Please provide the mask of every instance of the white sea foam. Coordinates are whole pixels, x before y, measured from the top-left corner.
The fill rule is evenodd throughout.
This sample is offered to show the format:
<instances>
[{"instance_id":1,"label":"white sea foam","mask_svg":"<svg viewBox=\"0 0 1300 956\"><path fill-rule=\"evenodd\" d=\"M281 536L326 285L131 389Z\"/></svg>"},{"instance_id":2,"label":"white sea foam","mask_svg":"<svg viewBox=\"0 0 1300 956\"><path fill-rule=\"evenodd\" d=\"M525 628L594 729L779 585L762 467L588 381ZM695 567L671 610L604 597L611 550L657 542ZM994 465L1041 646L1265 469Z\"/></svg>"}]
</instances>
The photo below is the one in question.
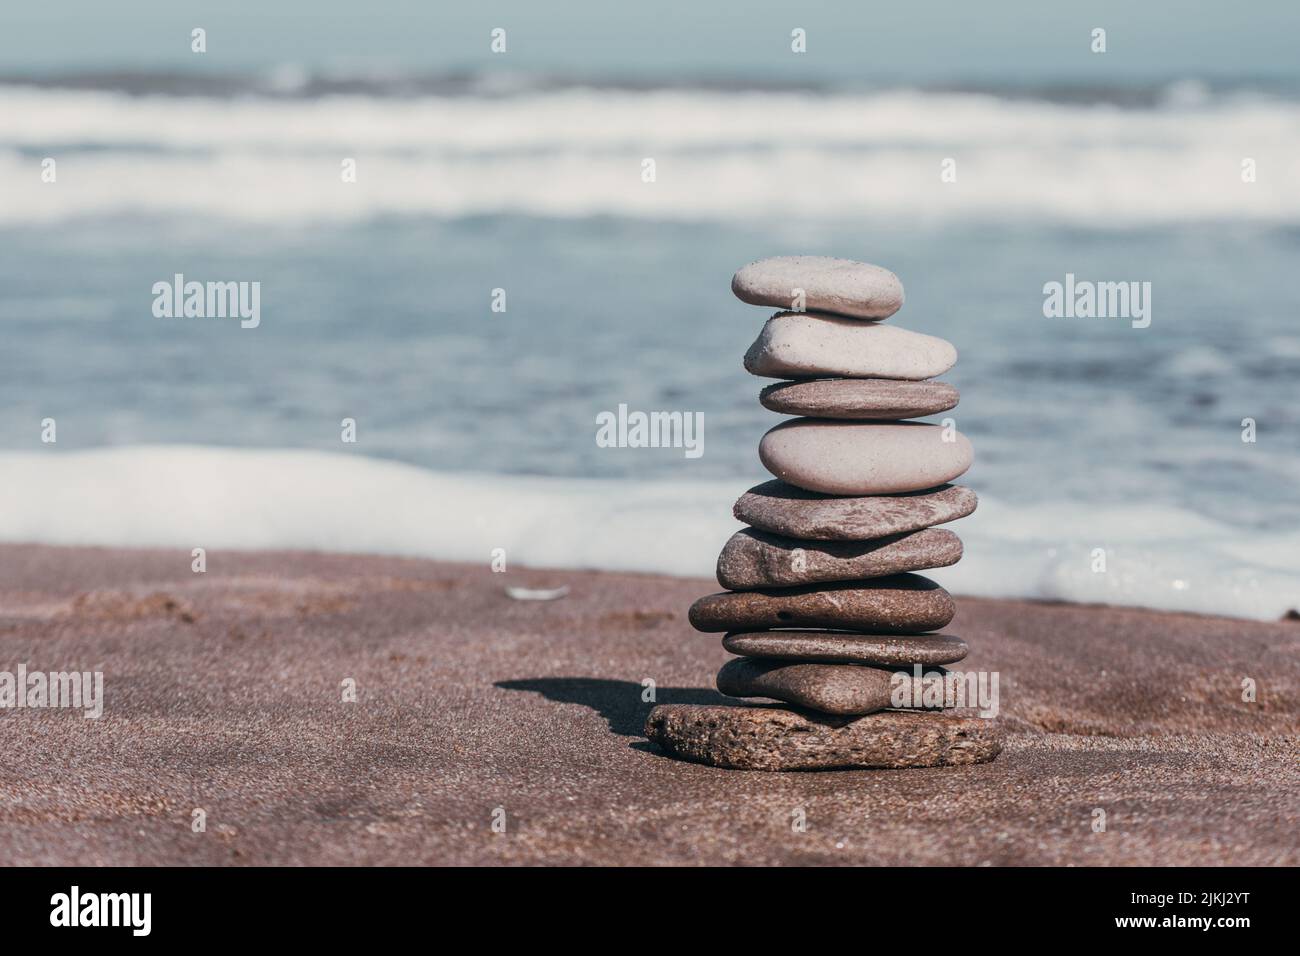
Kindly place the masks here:
<instances>
[{"instance_id":1,"label":"white sea foam","mask_svg":"<svg viewBox=\"0 0 1300 956\"><path fill-rule=\"evenodd\" d=\"M691 220L757 217L1030 220L1113 227L1203 220L1291 223L1300 216L1300 102L1242 97L1178 99L1139 109L1002 99L988 95L907 91L829 95L681 90L561 90L506 97L428 96L408 99L336 96L305 100L144 96L70 90L0 87L0 180L7 184L0 225L126 214L213 216L286 225L396 214L446 216L510 213L567 217L602 215ZM32 160L47 155L60 162L58 184L41 183ZM342 157L358 160L358 182L340 182ZM957 161L957 182L941 184L940 163L949 156ZM1241 182L1243 155L1257 161L1258 182ZM656 182L643 183L640 166L646 157L656 160Z\"/></svg>"},{"instance_id":2,"label":"white sea foam","mask_svg":"<svg viewBox=\"0 0 1300 956\"><path fill-rule=\"evenodd\" d=\"M505 548L510 566L599 569L710 576L720 546L740 525L729 516L732 503L748 481L656 482L436 473L402 463L313 451L266 451L184 446L149 446L80 451L0 454L0 470L7 492L0 504L0 541L81 545L231 549L304 549L404 555L488 564L493 548ZM1300 582L1295 571L1300 532L1258 532L1227 526L1181 510L1130 503L1087 506L1074 502L1016 508L984 494L977 513L953 526L965 540L966 558L957 566L927 573L958 594L1053 599L1146 607L1270 620L1300 606ZM1106 573L1092 570L1096 547L1106 549Z\"/></svg>"}]
</instances>

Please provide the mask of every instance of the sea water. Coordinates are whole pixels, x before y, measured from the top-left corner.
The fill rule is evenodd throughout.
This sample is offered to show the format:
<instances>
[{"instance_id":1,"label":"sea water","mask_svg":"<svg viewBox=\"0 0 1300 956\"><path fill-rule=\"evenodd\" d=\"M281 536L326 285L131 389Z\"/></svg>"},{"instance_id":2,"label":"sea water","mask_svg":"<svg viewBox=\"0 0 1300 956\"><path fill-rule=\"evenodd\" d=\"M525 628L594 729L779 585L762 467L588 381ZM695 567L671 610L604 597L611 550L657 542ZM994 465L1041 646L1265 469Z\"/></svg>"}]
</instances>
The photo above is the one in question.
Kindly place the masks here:
<instances>
[{"instance_id":1,"label":"sea water","mask_svg":"<svg viewBox=\"0 0 1300 956\"><path fill-rule=\"evenodd\" d=\"M1300 230L1300 101L1276 90L1173 84L1114 98L888 88L817 91L544 84L501 90L378 87L327 93L216 89L183 95L147 82L130 93L41 84L0 87L0 330L1 539L125 545L327 548L485 561L498 545L520 563L705 574L731 530L730 502L766 475L756 457L757 439L780 418L762 409L740 359L768 312L735 301L727 285L738 265L774 253L830 254L879 262L901 275L908 301L892 323L952 340L961 357L946 379L963 393L951 416L977 449L966 482L982 496L978 512L958 525L968 557L933 577L962 593L1064 598L1275 618L1300 603L1300 345L1294 281ZM260 283L260 322L153 314L153 286L180 273L201 282ZM597 422L622 406L703 416L705 440L698 458L671 448L603 447ZM1149 283L1149 321L1044 314L1045 286L1076 281ZM44 158L57 160L57 182L40 181ZM57 422L57 443L41 442L44 420ZM355 421L355 443L341 442L342 420ZM1243 157L1255 160L1256 181L1243 181ZM356 182L342 181L343 160L355 160ZM956 181L939 179L947 158L955 159Z\"/></svg>"}]
</instances>

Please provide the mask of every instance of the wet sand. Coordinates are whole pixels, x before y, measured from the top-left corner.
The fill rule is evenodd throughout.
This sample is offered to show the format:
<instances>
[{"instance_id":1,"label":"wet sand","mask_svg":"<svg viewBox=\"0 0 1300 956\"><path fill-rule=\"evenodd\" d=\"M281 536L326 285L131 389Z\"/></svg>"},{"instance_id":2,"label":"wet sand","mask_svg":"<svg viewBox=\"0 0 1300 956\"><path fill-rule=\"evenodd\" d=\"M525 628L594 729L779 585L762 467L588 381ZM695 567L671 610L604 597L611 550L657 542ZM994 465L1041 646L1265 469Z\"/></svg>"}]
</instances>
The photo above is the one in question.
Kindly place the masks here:
<instances>
[{"instance_id":1,"label":"wet sand","mask_svg":"<svg viewBox=\"0 0 1300 956\"><path fill-rule=\"evenodd\" d=\"M0 671L103 670L106 702L99 721L69 710L0 710L0 860L20 864L775 864L1300 864L1300 622L1264 623L1077 605L962 599L950 630L972 645L964 668L999 671L1006 751L992 764L947 769L776 774L719 770L667 759L643 738L642 680L655 680L657 702L720 703L711 678L727 655L717 635L699 635L686 624L686 607L716 583L641 575L521 570L330 554L209 552L207 573L191 573L189 552L0 545ZM505 586L570 586L569 595L553 602L515 601L504 594ZM1257 703L1242 702L1242 679L1257 682ZM356 681L357 702L342 701L346 679ZM195 808L207 815L204 832L192 832ZM1093 832L1097 809L1106 811L1106 832ZM504 811L505 833L491 829L496 809ZM806 817L805 833L791 827L796 808Z\"/></svg>"}]
</instances>

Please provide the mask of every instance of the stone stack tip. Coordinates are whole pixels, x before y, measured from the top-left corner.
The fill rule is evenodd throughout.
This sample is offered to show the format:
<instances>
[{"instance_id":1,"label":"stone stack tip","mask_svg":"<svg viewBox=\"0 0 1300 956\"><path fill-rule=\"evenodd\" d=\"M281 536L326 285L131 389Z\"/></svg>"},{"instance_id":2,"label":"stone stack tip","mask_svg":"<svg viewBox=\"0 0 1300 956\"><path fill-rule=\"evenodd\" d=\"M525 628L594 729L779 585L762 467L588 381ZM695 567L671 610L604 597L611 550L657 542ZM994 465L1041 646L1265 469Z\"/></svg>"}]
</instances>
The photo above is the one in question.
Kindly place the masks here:
<instances>
[{"instance_id":1,"label":"stone stack tip","mask_svg":"<svg viewBox=\"0 0 1300 956\"><path fill-rule=\"evenodd\" d=\"M786 310L820 312L862 319L884 319L896 313L904 302L904 291L901 282L895 274L881 267L851 260L820 256L783 256L763 259L746 265L734 274L731 286L733 293L743 302Z\"/></svg>"},{"instance_id":2,"label":"stone stack tip","mask_svg":"<svg viewBox=\"0 0 1300 956\"><path fill-rule=\"evenodd\" d=\"M762 259L738 270L731 284L738 299L782 310L768 320L743 361L752 374L786 380L763 388L759 401L773 412L800 416L773 427L760 441L759 458L776 479L751 488L735 503L734 516L749 526L731 537L719 555L717 577L725 591L698 599L689 611L690 623L701 632L724 633L723 647L737 655L718 672L717 688L727 696L778 701L780 706L662 705L651 710L646 735L673 756L721 767L778 770L956 765L991 761L1001 750L1000 730L992 719L919 706L923 696L910 686L919 667L929 676L965 658L968 645L955 635L938 633L956 614L948 591L916 572L951 565L963 555L958 535L936 526L970 514L977 505L973 491L950 483L969 468L973 455L970 442L953 428L909 420L954 409L959 398L956 388L933 379L953 366L958 354L950 342L882 323L903 305L903 287L895 273L870 264L816 255Z\"/></svg>"}]
</instances>

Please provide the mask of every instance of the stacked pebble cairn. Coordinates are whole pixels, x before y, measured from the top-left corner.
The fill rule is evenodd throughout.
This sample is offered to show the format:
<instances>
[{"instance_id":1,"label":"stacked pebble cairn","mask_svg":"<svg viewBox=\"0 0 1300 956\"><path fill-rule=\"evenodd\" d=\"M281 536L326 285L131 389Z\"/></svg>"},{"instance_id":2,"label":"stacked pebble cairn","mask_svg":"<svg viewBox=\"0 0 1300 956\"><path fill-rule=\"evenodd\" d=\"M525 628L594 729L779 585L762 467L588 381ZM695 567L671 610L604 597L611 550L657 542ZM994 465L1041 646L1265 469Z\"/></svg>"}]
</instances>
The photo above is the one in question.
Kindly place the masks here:
<instances>
[{"instance_id":1,"label":"stacked pebble cairn","mask_svg":"<svg viewBox=\"0 0 1300 956\"><path fill-rule=\"evenodd\" d=\"M976 763L993 759L1002 747L993 720L934 709L910 709L923 698L908 685L917 664L930 679L967 655L967 645L957 636L938 633L955 615L954 601L942 587L913 571L952 565L962 556L961 540L951 531L933 527L972 513L977 499L970 489L946 483L966 472L972 461L971 443L954 428L905 420L955 408L958 391L934 378L954 366L957 354L950 342L883 323L903 305L903 287L893 272L850 260L802 256L764 259L736 272L731 289L745 303L792 309L772 316L744 357L745 368L755 375L786 380L762 389L759 401L773 412L799 416L767 431L758 450L763 465L778 479L755 486L737 501L733 514L748 525L727 542L717 562L718 581L728 591L703 597L690 608L690 622L701 632L726 632L722 646L737 655L718 672L717 689L730 697L772 699L791 706L662 705L651 711L646 734L675 756L721 766L751 769L821 769L835 767L902 767Z\"/></svg>"}]
</instances>

